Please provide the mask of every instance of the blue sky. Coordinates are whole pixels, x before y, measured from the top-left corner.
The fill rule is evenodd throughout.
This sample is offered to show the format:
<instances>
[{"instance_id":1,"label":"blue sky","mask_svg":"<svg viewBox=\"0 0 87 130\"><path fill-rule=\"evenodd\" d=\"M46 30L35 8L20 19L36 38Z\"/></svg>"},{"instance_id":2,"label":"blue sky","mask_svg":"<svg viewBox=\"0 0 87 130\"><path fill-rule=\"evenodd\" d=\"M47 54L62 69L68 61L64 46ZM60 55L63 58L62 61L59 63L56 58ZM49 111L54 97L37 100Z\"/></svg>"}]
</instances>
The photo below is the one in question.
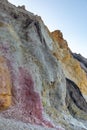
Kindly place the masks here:
<instances>
[{"instance_id":1,"label":"blue sky","mask_svg":"<svg viewBox=\"0 0 87 130\"><path fill-rule=\"evenodd\" d=\"M48 27L50 31L57 30L57 29L62 31L64 37L67 41L69 46L73 52L79 53L86 57L87 58L87 24L87 0L7 0L10 2L16 5L25 5L27 10L31 11L32 12L41 16L44 22Z\"/></svg>"}]
</instances>

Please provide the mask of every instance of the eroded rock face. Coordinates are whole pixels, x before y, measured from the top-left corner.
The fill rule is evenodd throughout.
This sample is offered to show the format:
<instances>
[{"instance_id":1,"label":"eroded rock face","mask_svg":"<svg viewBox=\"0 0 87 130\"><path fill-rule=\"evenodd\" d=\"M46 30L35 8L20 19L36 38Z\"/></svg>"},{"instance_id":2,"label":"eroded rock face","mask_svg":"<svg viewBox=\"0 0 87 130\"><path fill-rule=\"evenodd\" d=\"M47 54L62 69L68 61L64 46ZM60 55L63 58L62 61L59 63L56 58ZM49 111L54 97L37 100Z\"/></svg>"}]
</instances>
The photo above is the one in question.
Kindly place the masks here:
<instances>
[{"instance_id":1,"label":"eroded rock face","mask_svg":"<svg viewBox=\"0 0 87 130\"><path fill-rule=\"evenodd\" d=\"M66 84L66 79L65 75L69 70L64 71L63 60L66 59L69 65L72 63L73 65L74 58L72 61L72 57L66 41L63 40L62 32L58 31L55 32L56 36L55 39L51 38L55 36L53 32L52 36L50 32L46 27L40 17L33 14L27 11L26 11L24 7L16 7L11 4L5 0L0 0L0 109L2 110L0 113L0 129L7 130L11 129L14 130L21 129L26 130L24 129L35 130L64 130L64 129L71 130L75 130L75 129L79 130L87 129L84 123L77 120L77 116L73 116L69 112L68 106L71 106L70 102L74 100L78 101L78 99L70 97L69 91L67 91L67 86L73 94L76 88L72 89L72 83ZM85 99L81 96L82 102L86 104ZM82 111L86 113L86 106L83 110L82 106ZM74 73L73 76L69 74L70 78L73 79L74 77ZM75 60L75 64L79 66L79 63ZM61 40L58 45L57 39ZM84 77L82 69L81 71L81 72ZM78 110L80 105L77 105ZM79 84L78 78L76 80ZM66 65L64 69L67 69ZM75 69L69 69L72 71ZM77 90L75 94L78 94ZM67 57L68 54L68 59Z\"/></svg>"},{"instance_id":2,"label":"eroded rock face","mask_svg":"<svg viewBox=\"0 0 87 130\"><path fill-rule=\"evenodd\" d=\"M74 58L73 57L73 56L69 48L68 47L67 42L64 40L62 35L60 31L55 31L51 33L52 36L55 42L54 46L53 53L56 58L61 61L65 75L66 77L70 79L77 84L81 91L84 96L85 94L84 98L87 94L87 76L83 69L81 67L79 62ZM62 46L64 47L61 47Z\"/></svg>"},{"instance_id":3,"label":"eroded rock face","mask_svg":"<svg viewBox=\"0 0 87 130\"><path fill-rule=\"evenodd\" d=\"M7 92L4 96L6 100L3 106L2 105L2 110L4 110L4 106L6 105L8 109L2 112L1 111L1 116L5 117L6 118L11 118L25 122L35 124L41 125L43 126L62 130L63 128L56 125L53 122L46 113L43 106L47 106L51 107L52 103L50 98L55 101L56 100L57 102L57 96L55 99L55 93L53 90L53 88L60 91L57 92L60 93L60 97L59 104L57 107L63 107L65 104L65 99L66 93L64 89L66 90L64 85L65 83L65 78L63 74L63 72L60 65L56 59L52 54L50 50L52 49L52 43L53 41L48 34L46 30L46 28L42 21L40 17L36 16L35 17L32 13L28 12L21 8L17 8L9 3L4 1L1 1L0 8L0 56L5 58L7 62L7 66L5 69L4 65L4 63L6 67L6 64L3 59L1 64L3 65L1 69L1 73L2 77L6 80L5 84L7 85ZM2 93L4 93L4 83L0 82L2 83ZM52 91L53 95L52 97L48 95L52 92L49 91ZM8 99L7 94L12 96ZM47 97L49 97L48 101L45 101ZM12 104L10 103L11 101L10 100L12 100ZM61 80L63 80L62 84ZM2 100L1 96L0 100ZM7 101L9 101L9 105L8 103Z\"/></svg>"},{"instance_id":4,"label":"eroded rock face","mask_svg":"<svg viewBox=\"0 0 87 130\"><path fill-rule=\"evenodd\" d=\"M11 78L9 70L6 59L5 58L1 56L0 59L0 110L2 110L8 108L11 104L11 91L12 87Z\"/></svg>"},{"instance_id":5,"label":"eroded rock face","mask_svg":"<svg viewBox=\"0 0 87 130\"><path fill-rule=\"evenodd\" d=\"M50 34L52 35L52 36L55 42L59 41L58 42L58 46L62 49L63 49L67 48L65 49L69 49L68 46L68 45L66 40L64 40L62 32L60 30L56 30Z\"/></svg>"}]
</instances>

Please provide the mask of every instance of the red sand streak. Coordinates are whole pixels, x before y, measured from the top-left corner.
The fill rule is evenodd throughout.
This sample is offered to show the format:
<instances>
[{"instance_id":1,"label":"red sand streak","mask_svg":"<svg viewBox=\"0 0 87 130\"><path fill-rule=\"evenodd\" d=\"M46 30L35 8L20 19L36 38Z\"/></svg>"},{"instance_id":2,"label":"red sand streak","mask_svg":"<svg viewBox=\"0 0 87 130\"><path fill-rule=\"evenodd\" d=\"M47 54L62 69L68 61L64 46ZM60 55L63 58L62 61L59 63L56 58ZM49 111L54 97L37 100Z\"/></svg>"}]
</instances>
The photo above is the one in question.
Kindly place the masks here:
<instances>
[{"instance_id":1,"label":"red sand streak","mask_svg":"<svg viewBox=\"0 0 87 130\"><path fill-rule=\"evenodd\" d=\"M24 110L26 114L35 116L36 118L41 119L42 119L42 107L39 95L38 93L34 91L34 83L31 76L29 75L27 71L21 68L20 69L20 80L19 78L21 89L20 94L22 109L23 107L23 112Z\"/></svg>"}]
</instances>

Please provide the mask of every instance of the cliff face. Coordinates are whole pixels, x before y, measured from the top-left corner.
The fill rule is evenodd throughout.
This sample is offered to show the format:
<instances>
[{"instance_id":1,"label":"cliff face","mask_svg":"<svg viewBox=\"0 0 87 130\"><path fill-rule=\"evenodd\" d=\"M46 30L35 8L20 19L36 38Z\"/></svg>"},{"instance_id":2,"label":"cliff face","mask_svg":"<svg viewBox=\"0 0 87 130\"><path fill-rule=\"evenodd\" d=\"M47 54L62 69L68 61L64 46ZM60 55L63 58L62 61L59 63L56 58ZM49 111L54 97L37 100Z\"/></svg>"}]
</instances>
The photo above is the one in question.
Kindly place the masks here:
<instances>
[{"instance_id":1,"label":"cliff face","mask_svg":"<svg viewBox=\"0 0 87 130\"><path fill-rule=\"evenodd\" d=\"M65 130L63 129L70 130L86 130L87 128L86 124L87 116L87 105L86 100L87 89L86 72L81 66L79 61L74 58L74 54L72 54L66 42L63 38L62 33L58 31L51 33L44 24L40 17L33 14L27 11L24 6L20 7L16 7L11 4L5 0L0 0L0 129L7 130L11 129L12 130L22 130L20 129L26 130Z\"/></svg>"},{"instance_id":2,"label":"cliff face","mask_svg":"<svg viewBox=\"0 0 87 130\"><path fill-rule=\"evenodd\" d=\"M87 83L86 79L87 81L87 76L85 72L84 73L84 69L82 69L80 63L76 60L77 59L73 57L74 53L73 55L69 48L67 43L63 38L63 37L62 33L58 30L55 31L51 33L51 34L54 41L55 41L54 46L53 53L56 58L61 61L63 68L63 70L65 74L65 76L75 82L78 86L83 94L83 95L86 99L87 91Z\"/></svg>"}]
</instances>

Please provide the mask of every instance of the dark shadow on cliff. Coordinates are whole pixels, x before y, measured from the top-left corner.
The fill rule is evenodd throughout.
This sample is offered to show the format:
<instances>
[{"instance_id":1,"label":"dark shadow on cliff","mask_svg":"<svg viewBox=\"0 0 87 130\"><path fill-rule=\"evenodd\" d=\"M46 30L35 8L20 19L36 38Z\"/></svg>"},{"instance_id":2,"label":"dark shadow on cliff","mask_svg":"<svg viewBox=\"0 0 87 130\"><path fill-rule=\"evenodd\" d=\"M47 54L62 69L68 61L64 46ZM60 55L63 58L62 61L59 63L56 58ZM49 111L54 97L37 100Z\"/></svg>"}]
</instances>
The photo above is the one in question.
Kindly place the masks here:
<instances>
[{"instance_id":1,"label":"dark shadow on cliff","mask_svg":"<svg viewBox=\"0 0 87 130\"><path fill-rule=\"evenodd\" d=\"M66 104L69 111L72 115L72 116L76 118L87 119L87 103L82 94L80 90L76 84L72 81L71 80L66 78L66 85L67 89L66 96Z\"/></svg>"}]
</instances>

